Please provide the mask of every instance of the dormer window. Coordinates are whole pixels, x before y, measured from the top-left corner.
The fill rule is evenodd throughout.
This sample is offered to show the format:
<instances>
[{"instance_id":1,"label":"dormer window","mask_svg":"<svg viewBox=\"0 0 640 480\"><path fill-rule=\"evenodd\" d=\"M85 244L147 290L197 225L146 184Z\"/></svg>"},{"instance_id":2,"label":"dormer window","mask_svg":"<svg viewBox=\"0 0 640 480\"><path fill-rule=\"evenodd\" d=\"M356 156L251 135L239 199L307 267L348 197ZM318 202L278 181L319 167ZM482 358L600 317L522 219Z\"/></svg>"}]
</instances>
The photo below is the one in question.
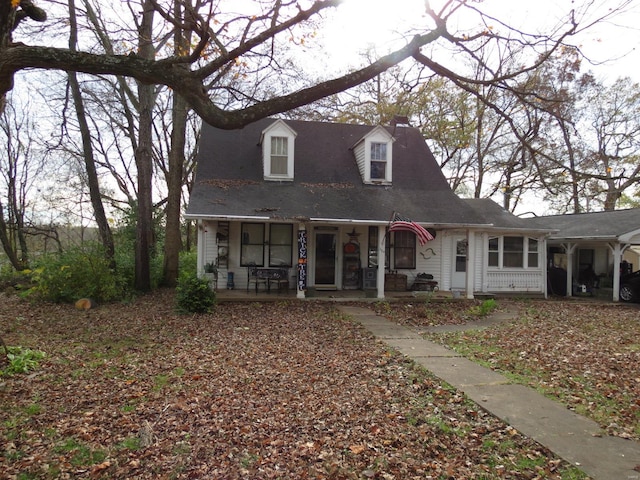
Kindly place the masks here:
<instances>
[{"instance_id":1,"label":"dormer window","mask_svg":"<svg viewBox=\"0 0 640 480\"><path fill-rule=\"evenodd\" d=\"M371 180L386 180L387 162L387 143L371 142L371 170L370 172Z\"/></svg>"},{"instance_id":2,"label":"dormer window","mask_svg":"<svg viewBox=\"0 0 640 480\"><path fill-rule=\"evenodd\" d=\"M290 181L294 179L294 152L296 132L289 127L283 120L277 120L262 132L261 141L263 152L263 175L265 180L282 181Z\"/></svg>"},{"instance_id":3,"label":"dormer window","mask_svg":"<svg viewBox=\"0 0 640 480\"><path fill-rule=\"evenodd\" d=\"M272 136L271 139L270 170L271 175L287 175L288 169L288 138L286 137Z\"/></svg>"},{"instance_id":4,"label":"dormer window","mask_svg":"<svg viewBox=\"0 0 640 480\"><path fill-rule=\"evenodd\" d=\"M390 185L392 181L392 148L394 140L393 136L384 128L378 126L363 137L352 147L358 167L364 183L375 184Z\"/></svg>"}]
</instances>

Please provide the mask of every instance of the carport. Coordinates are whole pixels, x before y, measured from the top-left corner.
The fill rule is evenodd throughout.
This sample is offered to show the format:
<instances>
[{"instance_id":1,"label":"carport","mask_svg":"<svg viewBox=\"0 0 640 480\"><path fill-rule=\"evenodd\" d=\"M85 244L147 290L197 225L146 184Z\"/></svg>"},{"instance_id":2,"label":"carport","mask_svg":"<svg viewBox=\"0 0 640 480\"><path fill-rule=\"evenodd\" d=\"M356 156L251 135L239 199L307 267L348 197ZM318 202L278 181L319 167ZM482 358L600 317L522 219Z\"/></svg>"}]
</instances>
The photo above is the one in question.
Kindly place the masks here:
<instances>
[{"instance_id":1,"label":"carport","mask_svg":"<svg viewBox=\"0 0 640 480\"><path fill-rule=\"evenodd\" d=\"M640 248L640 209L628 209L624 210L537 217L529 219L535 226L546 227L556 230L547 239L548 270L564 269L566 273L566 283L564 293L568 296L594 294L583 286L583 274L590 268L597 277L600 288L611 288L613 301L619 301L620 281L621 274L634 270L638 270L640 257L637 252Z\"/></svg>"}]
</instances>

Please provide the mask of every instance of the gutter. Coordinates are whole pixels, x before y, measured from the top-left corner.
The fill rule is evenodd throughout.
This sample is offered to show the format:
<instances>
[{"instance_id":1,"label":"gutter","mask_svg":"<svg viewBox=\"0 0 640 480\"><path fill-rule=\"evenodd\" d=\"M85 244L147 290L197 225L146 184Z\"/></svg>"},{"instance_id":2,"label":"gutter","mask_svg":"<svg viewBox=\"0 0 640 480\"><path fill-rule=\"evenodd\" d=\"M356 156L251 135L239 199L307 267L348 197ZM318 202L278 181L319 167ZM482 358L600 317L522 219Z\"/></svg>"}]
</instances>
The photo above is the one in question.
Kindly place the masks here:
<instances>
[{"instance_id":1,"label":"gutter","mask_svg":"<svg viewBox=\"0 0 640 480\"><path fill-rule=\"evenodd\" d=\"M201 219L222 220L270 220L272 217L260 216L253 216L231 215L222 215L200 214L184 214L184 219L195 220Z\"/></svg>"},{"instance_id":2,"label":"gutter","mask_svg":"<svg viewBox=\"0 0 640 480\"><path fill-rule=\"evenodd\" d=\"M366 225L385 226L389 224L389 221L372 220L347 219L322 217L311 217L307 219L295 218L276 218L264 216L235 215L191 214L185 214L183 218L194 220L200 219L211 220L253 220L281 222L285 221L321 223L326 223L350 225ZM458 229L469 229L488 230L542 233L549 234L558 230L554 230L537 228L526 228L500 227L490 223L481 224L469 223L471 224L457 223L439 223L415 222L428 228L447 230Z\"/></svg>"}]
</instances>

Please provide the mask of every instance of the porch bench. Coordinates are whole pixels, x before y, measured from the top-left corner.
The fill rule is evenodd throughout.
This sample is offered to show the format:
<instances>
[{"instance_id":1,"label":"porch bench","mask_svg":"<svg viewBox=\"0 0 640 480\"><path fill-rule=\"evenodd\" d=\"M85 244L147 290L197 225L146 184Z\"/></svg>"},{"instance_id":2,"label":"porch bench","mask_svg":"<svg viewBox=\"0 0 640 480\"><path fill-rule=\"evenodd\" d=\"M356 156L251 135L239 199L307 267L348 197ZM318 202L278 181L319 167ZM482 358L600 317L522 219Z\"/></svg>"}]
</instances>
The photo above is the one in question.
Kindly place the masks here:
<instances>
[{"instance_id":1,"label":"porch bench","mask_svg":"<svg viewBox=\"0 0 640 480\"><path fill-rule=\"evenodd\" d=\"M272 284L276 284L279 293L283 287L287 289L289 285L288 270L287 268L256 268L256 276L257 278L265 280L267 284L267 292L270 293Z\"/></svg>"}]
</instances>

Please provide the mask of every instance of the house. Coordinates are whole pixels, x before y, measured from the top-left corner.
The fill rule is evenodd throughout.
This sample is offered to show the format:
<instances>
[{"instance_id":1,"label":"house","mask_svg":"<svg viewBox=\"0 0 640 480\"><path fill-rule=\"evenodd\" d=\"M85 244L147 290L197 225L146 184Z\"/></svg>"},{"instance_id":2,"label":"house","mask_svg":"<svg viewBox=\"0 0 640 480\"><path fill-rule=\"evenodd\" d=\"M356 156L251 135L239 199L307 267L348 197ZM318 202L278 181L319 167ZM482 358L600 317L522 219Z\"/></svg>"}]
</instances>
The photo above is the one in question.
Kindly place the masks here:
<instances>
[{"instance_id":1,"label":"house","mask_svg":"<svg viewBox=\"0 0 640 480\"><path fill-rule=\"evenodd\" d=\"M547 239L550 272L558 271L561 275L556 278L550 273L550 288L552 293L570 296L583 293L592 294L591 287L596 286L606 293L610 288L613 301L619 301L620 275L638 269L640 245L640 208L613 211L547 216L526 219L532 226L547 227L554 230Z\"/></svg>"},{"instance_id":2,"label":"house","mask_svg":"<svg viewBox=\"0 0 640 480\"><path fill-rule=\"evenodd\" d=\"M510 214L490 200L463 200L453 193L419 130L405 125L369 126L266 118L238 130L227 131L204 125L197 161L197 175L185 217L198 221L198 265L201 273L205 264L217 265L219 288L270 287L269 277L278 276L278 288L287 283L300 299L314 290L368 289L378 298L384 298L385 291L432 288L436 281L441 291L463 292L468 299L479 293L505 292L546 294L546 238L552 230ZM434 238L422 245L411 230L387 231L396 212L428 230Z\"/></svg>"}]
</instances>

